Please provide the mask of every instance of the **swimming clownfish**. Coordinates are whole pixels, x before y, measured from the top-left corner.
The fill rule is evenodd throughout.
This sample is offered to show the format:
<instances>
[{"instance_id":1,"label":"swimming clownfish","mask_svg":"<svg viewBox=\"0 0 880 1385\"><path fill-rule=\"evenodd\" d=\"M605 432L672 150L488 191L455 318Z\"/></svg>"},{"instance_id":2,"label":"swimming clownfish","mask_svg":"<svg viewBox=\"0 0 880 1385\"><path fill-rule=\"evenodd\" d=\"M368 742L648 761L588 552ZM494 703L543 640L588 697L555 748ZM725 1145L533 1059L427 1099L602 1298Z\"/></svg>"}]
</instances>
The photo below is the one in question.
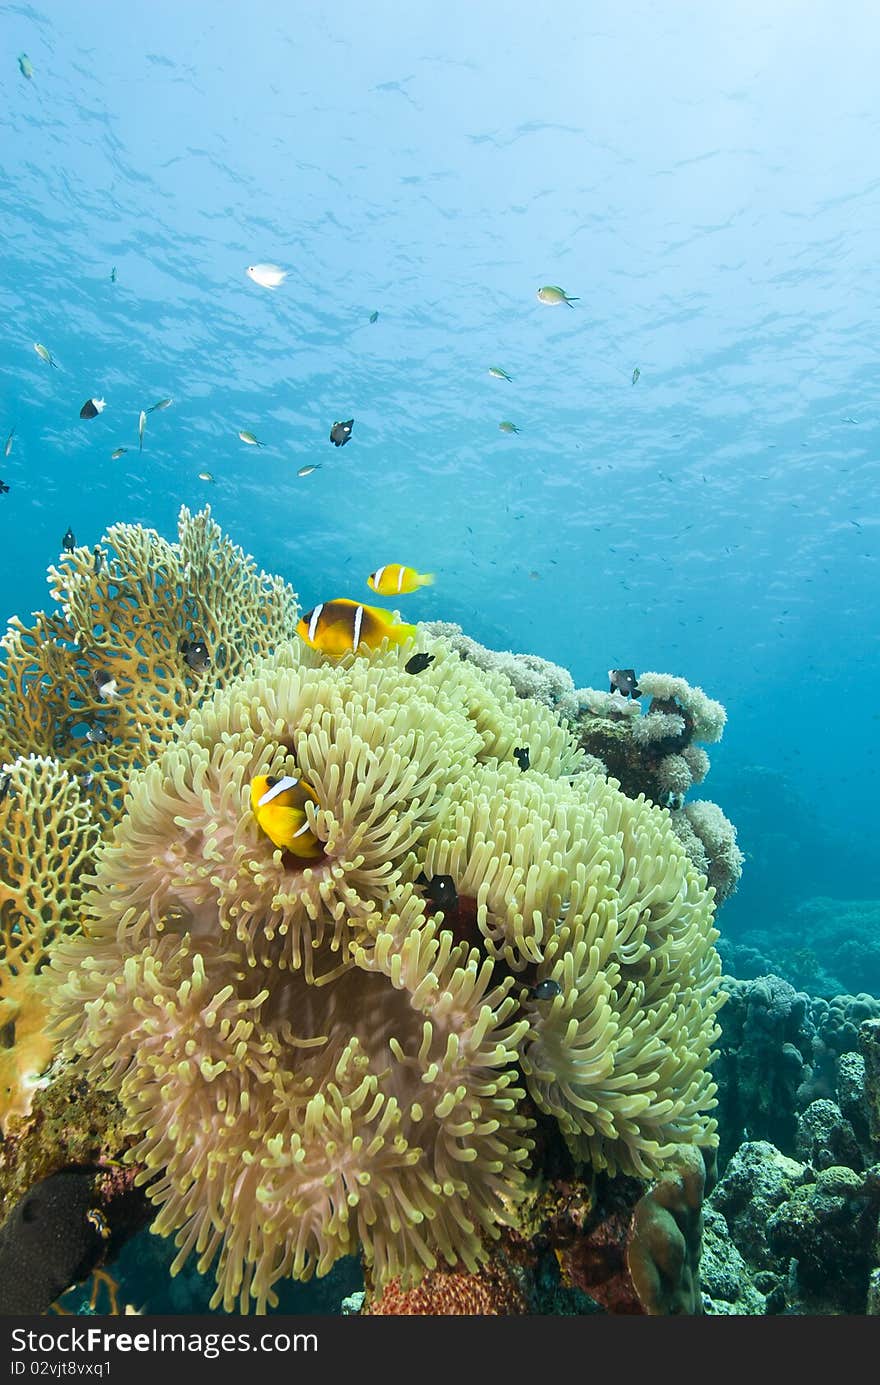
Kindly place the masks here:
<instances>
[{"instance_id":1,"label":"swimming clownfish","mask_svg":"<svg viewBox=\"0 0 880 1385\"><path fill-rule=\"evenodd\" d=\"M312 860L322 856L322 845L310 829L304 808L306 801L317 802L316 793L305 780L288 775L278 778L267 776L256 776L250 783L250 804L259 827L276 846L304 859Z\"/></svg>"},{"instance_id":2,"label":"swimming clownfish","mask_svg":"<svg viewBox=\"0 0 880 1385\"><path fill-rule=\"evenodd\" d=\"M357 653L378 648L386 638L396 646L416 637L416 626L396 622L394 612L345 599L336 599L318 605L300 619L295 630L306 644L330 657L338 658L351 651Z\"/></svg>"},{"instance_id":3,"label":"swimming clownfish","mask_svg":"<svg viewBox=\"0 0 880 1385\"><path fill-rule=\"evenodd\" d=\"M376 592L382 595L392 595L409 594L423 586L433 585L435 578L434 574L420 574L414 569L394 562L379 568L367 578L367 585Z\"/></svg>"}]
</instances>

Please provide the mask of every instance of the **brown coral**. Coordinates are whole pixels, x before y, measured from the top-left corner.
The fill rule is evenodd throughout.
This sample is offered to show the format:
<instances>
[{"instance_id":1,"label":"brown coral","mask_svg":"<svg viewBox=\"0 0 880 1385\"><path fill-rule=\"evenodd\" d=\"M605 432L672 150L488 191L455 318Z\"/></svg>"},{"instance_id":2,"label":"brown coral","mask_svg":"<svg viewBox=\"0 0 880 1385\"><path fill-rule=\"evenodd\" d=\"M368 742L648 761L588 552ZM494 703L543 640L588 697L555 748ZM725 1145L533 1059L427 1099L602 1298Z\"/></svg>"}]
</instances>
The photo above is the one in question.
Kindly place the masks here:
<instances>
[{"instance_id":1,"label":"brown coral","mask_svg":"<svg viewBox=\"0 0 880 1385\"><path fill-rule=\"evenodd\" d=\"M365 1315L419 1316L426 1315L523 1315L529 1311L526 1299L510 1266L499 1257L494 1257L488 1264L473 1272L438 1270L427 1273L417 1286L405 1290L396 1278L387 1284L379 1297L369 1297L363 1309Z\"/></svg>"}]
</instances>

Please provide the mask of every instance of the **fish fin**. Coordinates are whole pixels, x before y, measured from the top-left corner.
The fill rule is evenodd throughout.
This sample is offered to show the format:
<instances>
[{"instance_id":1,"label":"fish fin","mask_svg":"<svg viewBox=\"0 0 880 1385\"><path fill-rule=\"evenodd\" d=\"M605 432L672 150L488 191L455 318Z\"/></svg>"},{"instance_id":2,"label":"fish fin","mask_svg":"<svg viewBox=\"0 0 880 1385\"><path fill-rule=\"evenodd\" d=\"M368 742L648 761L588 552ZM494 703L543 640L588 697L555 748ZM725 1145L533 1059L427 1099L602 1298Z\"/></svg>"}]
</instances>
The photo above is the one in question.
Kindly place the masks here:
<instances>
[{"instance_id":1,"label":"fish fin","mask_svg":"<svg viewBox=\"0 0 880 1385\"><path fill-rule=\"evenodd\" d=\"M419 586L426 586L433 585L436 580L436 576L432 572L427 574L422 574L419 579Z\"/></svg>"}]
</instances>

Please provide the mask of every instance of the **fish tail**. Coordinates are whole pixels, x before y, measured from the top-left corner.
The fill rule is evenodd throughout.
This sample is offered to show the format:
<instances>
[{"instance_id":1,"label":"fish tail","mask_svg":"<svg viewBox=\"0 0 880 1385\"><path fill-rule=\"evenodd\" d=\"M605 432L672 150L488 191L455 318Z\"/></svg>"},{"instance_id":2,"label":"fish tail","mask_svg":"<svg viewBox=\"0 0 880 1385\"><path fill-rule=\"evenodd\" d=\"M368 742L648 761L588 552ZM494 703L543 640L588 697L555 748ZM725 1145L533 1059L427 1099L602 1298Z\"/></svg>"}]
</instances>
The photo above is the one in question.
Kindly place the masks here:
<instances>
[{"instance_id":1,"label":"fish tail","mask_svg":"<svg viewBox=\"0 0 880 1385\"><path fill-rule=\"evenodd\" d=\"M565 298L566 304L571 308L574 301L580 301L579 296L571 296Z\"/></svg>"},{"instance_id":2,"label":"fish tail","mask_svg":"<svg viewBox=\"0 0 880 1385\"><path fill-rule=\"evenodd\" d=\"M419 586L429 586L434 584L436 580L435 574L430 573L420 575L419 580Z\"/></svg>"}]
</instances>

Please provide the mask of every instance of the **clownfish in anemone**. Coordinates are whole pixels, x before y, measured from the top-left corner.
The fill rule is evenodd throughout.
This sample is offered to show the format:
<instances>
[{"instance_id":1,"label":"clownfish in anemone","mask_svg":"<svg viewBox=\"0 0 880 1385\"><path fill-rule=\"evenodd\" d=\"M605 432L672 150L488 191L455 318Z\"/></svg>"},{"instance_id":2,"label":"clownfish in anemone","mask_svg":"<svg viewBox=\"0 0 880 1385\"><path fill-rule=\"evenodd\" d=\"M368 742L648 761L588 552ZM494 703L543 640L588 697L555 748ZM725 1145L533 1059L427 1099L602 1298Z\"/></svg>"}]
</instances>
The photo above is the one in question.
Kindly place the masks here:
<instances>
[{"instance_id":1,"label":"clownfish in anemone","mask_svg":"<svg viewBox=\"0 0 880 1385\"><path fill-rule=\"evenodd\" d=\"M351 652L357 653L377 649L386 639L396 646L416 637L416 626L397 622L394 612L342 598L322 603L303 615L297 624L296 632L306 644L328 656L336 658Z\"/></svg>"},{"instance_id":2,"label":"clownfish in anemone","mask_svg":"<svg viewBox=\"0 0 880 1385\"><path fill-rule=\"evenodd\" d=\"M397 563L392 563L379 568L367 578L367 585L376 592L382 595L392 595L409 594L424 586L432 585L436 580L433 573L421 574L414 569Z\"/></svg>"},{"instance_id":3,"label":"clownfish in anemone","mask_svg":"<svg viewBox=\"0 0 880 1385\"><path fill-rule=\"evenodd\" d=\"M268 776L257 776L250 782L250 801L252 811L261 830L276 846L303 859L314 860L322 855L322 844L310 829L305 811L305 802L318 803L315 791L305 780L289 775L279 778Z\"/></svg>"}]
</instances>

